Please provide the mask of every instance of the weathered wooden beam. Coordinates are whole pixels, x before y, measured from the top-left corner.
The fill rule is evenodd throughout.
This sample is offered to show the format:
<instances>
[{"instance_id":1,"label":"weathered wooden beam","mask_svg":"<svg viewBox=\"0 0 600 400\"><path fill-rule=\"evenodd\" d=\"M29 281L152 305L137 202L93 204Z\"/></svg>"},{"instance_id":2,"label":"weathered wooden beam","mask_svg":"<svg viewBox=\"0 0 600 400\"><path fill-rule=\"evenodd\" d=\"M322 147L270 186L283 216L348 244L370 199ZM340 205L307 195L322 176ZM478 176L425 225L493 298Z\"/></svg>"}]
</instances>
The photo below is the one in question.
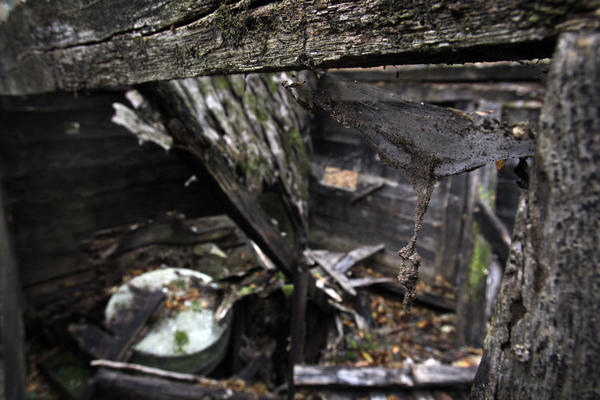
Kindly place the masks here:
<instances>
[{"instance_id":1,"label":"weathered wooden beam","mask_svg":"<svg viewBox=\"0 0 600 400\"><path fill-rule=\"evenodd\" d=\"M598 218L600 214L600 112L600 32L583 29L576 32L564 34L559 40L547 81L547 93L541 115L537 149L528 192L521 199L514 227L509 261L506 266L498 300L488 331L481 365L470 399L511 398L596 398L600 395L600 348L597 341L600 328L600 262Z\"/></svg>"},{"instance_id":2,"label":"weathered wooden beam","mask_svg":"<svg viewBox=\"0 0 600 400\"><path fill-rule=\"evenodd\" d=\"M446 83L453 82L457 83L492 82L507 82L538 81L543 80L549 69L549 63L546 59L528 63L518 62L506 62L474 64L463 65L458 68L445 65L414 65L404 66L400 65L384 69L380 68L365 69L357 68L342 69L334 72L342 74L348 80L358 80L364 82L413 82L428 83L437 82Z\"/></svg>"},{"instance_id":3,"label":"weathered wooden beam","mask_svg":"<svg viewBox=\"0 0 600 400\"><path fill-rule=\"evenodd\" d=\"M253 74L246 76L238 75L179 80L145 85L139 88L144 98L132 102L136 110L137 120L164 126L166 135L172 137L175 151L189 160L198 175L207 175L214 180L215 187L224 197L224 205L229 206L231 214L241 228L245 230L279 267L291 274L296 247L302 247L307 228L308 177L309 163L305 143L307 114L289 95L279 83L282 77L266 74ZM139 123L126 123L126 128L134 133L139 132Z\"/></svg>"},{"instance_id":4,"label":"weathered wooden beam","mask_svg":"<svg viewBox=\"0 0 600 400\"><path fill-rule=\"evenodd\" d=\"M463 213L463 223L456 281L457 285L456 331L454 337L454 342L457 347L466 345L475 346L481 346L485 335L486 283L487 285L486 273L492 260L491 255L491 246L482 233L479 225L474 217L476 200L487 201L491 206L495 188L496 167L492 165L487 165L479 170L472 172L469 176L468 188L465 195L465 207Z\"/></svg>"},{"instance_id":5,"label":"weathered wooden beam","mask_svg":"<svg viewBox=\"0 0 600 400\"><path fill-rule=\"evenodd\" d=\"M356 387L365 386L371 387L384 386L414 387L414 381L410 375L410 368L394 369L379 367L357 367L296 365L294 369L294 381L297 386L322 386L327 385L350 386Z\"/></svg>"},{"instance_id":6,"label":"weathered wooden beam","mask_svg":"<svg viewBox=\"0 0 600 400\"><path fill-rule=\"evenodd\" d=\"M363 261L377 253L385 249L385 244L378 244L373 246L365 246L358 248L354 249L346 254L343 258L334 265L334 268L341 273L344 274L354 265Z\"/></svg>"},{"instance_id":7,"label":"weathered wooden beam","mask_svg":"<svg viewBox=\"0 0 600 400\"><path fill-rule=\"evenodd\" d=\"M385 187L385 183L383 182L377 182L379 183L372 184L357 193L350 199L350 204L354 204L364 199L373 193Z\"/></svg>"},{"instance_id":8,"label":"weathered wooden beam","mask_svg":"<svg viewBox=\"0 0 600 400\"><path fill-rule=\"evenodd\" d=\"M89 354L95 357L118 361L124 360L128 360L131 354L130 346L139 338L148 320L165 299L165 295L160 291L151 292L135 288L130 285L130 289L134 291L134 299L133 303L136 309L131 313L124 311L124 320L113 321L111 328L115 331L117 337L113 337L92 325L79 324L70 326L69 331L78 343L81 348Z\"/></svg>"},{"instance_id":9,"label":"weathered wooden beam","mask_svg":"<svg viewBox=\"0 0 600 400\"><path fill-rule=\"evenodd\" d=\"M202 231L193 231L185 226L184 222L180 219L176 218L164 218L162 219L125 233L114 250L110 255L116 256L135 249L153 244L172 245L192 245L198 243L212 242L221 240L233 234L235 229L233 226L219 227L210 227Z\"/></svg>"},{"instance_id":10,"label":"weathered wooden beam","mask_svg":"<svg viewBox=\"0 0 600 400\"><path fill-rule=\"evenodd\" d=\"M289 355L288 376L288 399L293 399L295 390L294 385L294 366L304 362L304 350L306 331L305 313L306 309L308 278L309 274L304 266L299 263L295 266L294 275L294 287L291 324L291 347Z\"/></svg>"},{"instance_id":11,"label":"weathered wooden beam","mask_svg":"<svg viewBox=\"0 0 600 400\"><path fill-rule=\"evenodd\" d=\"M0 26L0 94L20 94L121 85L210 74L302 69L309 67L325 68L408 63L451 62L520 59L550 56L561 23L594 10L599 5L596 0L563 3L546 0L507 0L482 3L470 0L449 4L441 0L418 0L409 3L377 0L348 0L331 3L319 0L301 1L268 1L246 0L223 3L215 0L155 2L146 0L81 3L76 0L68 0L49 8L45 4L33 2L16 2L2 10Z\"/></svg>"},{"instance_id":12,"label":"weathered wooden beam","mask_svg":"<svg viewBox=\"0 0 600 400\"><path fill-rule=\"evenodd\" d=\"M457 367L446 365L434 365L419 364L397 369L378 367L357 367L335 366L295 366L294 375L295 384L299 386L345 386L358 388L375 387L406 387L404 388L470 385L475 377L477 367Z\"/></svg>"},{"instance_id":13,"label":"weathered wooden beam","mask_svg":"<svg viewBox=\"0 0 600 400\"><path fill-rule=\"evenodd\" d=\"M2 399L13 400L25 398L25 361L24 352L21 296L21 285L12 246L12 241L9 234L4 206L3 191L3 172L0 168L0 394Z\"/></svg>"},{"instance_id":14,"label":"weathered wooden beam","mask_svg":"<svg viewBox=\"0 0 600 400\"><path fill-rule=\"evenodd\" d=\"M335 254L324 250L314 250L308 249L304 251L305 257L322 267L324 271L336 281L340 286L343 289L350 295L355 296L357 291L353 288L345 274L337 270L334 266L337 264L336 259L331 256Z\"/></svg>"},{"instance_id":15,"label":"weathered wooden beam","mask_svg":"<svg viewBox=\"0 0 600 400\"><path fill-rule=\"evenodd\" d=\"M163 378L132 375L116 371L111 371L104 369L99 369L94 381L95 387L94 398L103 399L137 399L141 398L159 400L187 400L208 398L213 399L242 399L247 400L266 399L274 399L274 396L262 395L248 391L235 391L226 387L209 387L191 383L177 382Z\"/></svg>"},{"instance_id":16,"label":"weathered wooden beam","mask_svg":"<svg viewBox=\"0 0 600 400\"><path fill-rule=\"evenodd\" d=\"M429 307L437 308L437 309L449 312L456 312L456 305L455 301L439 295L425 292L421 294L417 294L415 301L419 304ZM377 285L390 292L403 296L406 294L406 289L399 282L383 282Z\"/></svg>"},{"instance_id":17,"label":"weathered wooden beam","mask_svg":"<svg viewBox=\"0 0 600 400\"><path fill-rule=\"evenodd\" d=\"M93 367L99 367L122 371L138 372L152 376L171 379L178 381L189 382L200 384L207 386L219 386L219 381L213 380L202 376L165 370L138 364L102 359L91 360L90 365Z\"/></svg>"},{"instance_id":18,"label":"weathered wooden beam","mask_svg":"<svg viewBox=\"0 0 600 400\"><path fill-rule=\"evenodd\" d=\"M474 217L484 238L487 240L495 254L498 256L503 267L506 262L509 254L511 239L508 229L500 219L488 205L479 198L477 198L475 202L475 208L473 214Z\"/></svg>"}]
</instances>

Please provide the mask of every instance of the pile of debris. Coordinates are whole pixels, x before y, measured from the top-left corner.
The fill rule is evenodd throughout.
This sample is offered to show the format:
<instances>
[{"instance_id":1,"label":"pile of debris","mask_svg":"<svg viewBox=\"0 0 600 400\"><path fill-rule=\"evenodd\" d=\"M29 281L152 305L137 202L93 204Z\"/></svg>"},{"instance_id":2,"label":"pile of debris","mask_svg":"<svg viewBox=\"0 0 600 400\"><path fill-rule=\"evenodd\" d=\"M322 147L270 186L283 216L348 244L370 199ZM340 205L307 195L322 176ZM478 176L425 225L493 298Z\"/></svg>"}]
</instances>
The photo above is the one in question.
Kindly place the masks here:
<instances>
[{"instance_id":1,"label":"pile of debris","mask_svg":"<svg viewBox=\"0 0 600 400\"><path fill-rule=\"evenodd\" d=\"M67 398L118 398L188 398L192 396L270 398L290 390L285 382L292 375L297 397L311 397L316 393L341 392L348 388L389 392L438 387L465 389L472 382L481 354L479 349L455 349L453 343L455 302L452 286L440 280L431 286L420 285L415 305L409 314L401 306L406 289L394 279L378 275L369 265L373 256L385 249L383 245L361 247L346 253L305 249L301 269L307 276L307 297L299 296L289 278L277 270L267 256L228 218L223 216L193 219L171 214L146 223L99 232L83 244L103 286L101 293L81 301L77 321L72 320L67 330L77 347L59 343L31 352L32 374L40 372ZM219 364L209 376L170 371L136 363L133 347L162 316L175 314L196 307L196 303L213 311L218 321L233 312L231 338ZM109 297L135 277L166 268L184 268L201 272L212 278L209 300L200 302L200 295L209 288L204 283L179 285L175 280L161 290L146 290L129 286L133 294L133 307L121 310L113 321L105 321L100 315ZM44 383L39 374L30 379L30 393L43 391ZM298 301L308 310L295 326L290 315L299 310ZM298 347L301 357L289 361L288 354ZM311 333L305 338L295 333L306 325Z\"/></svg>"}]
</instances>

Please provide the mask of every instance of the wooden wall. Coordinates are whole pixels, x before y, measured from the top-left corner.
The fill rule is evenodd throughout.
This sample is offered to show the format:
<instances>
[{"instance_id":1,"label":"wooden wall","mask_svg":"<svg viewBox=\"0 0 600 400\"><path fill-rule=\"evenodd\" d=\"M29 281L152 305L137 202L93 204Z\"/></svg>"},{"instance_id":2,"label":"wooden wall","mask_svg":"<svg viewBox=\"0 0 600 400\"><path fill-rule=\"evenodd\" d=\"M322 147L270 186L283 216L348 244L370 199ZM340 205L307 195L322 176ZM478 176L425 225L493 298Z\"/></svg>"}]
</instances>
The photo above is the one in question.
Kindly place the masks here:
<instances>
[{"instance_id":1,"label":"wooden wall","mask_svg":"<svg viewBox=\"0 0 600 400\"><path fill-rule=\"evenodd\" d=\"M97 230L144 220L169 210L178 210L190 216L212 215L223 211L214 195L201 180L185 188L184 183L193 173L182 161L151 143L139 145L135 137L110 121L113 111L112 102L125 102L123 93L114 91L75 95L66 93L22 98L2 98L0 105L0 158L5 174L4 184L9 222L13 235L28 315L35 315L51 304L82 290L94 280L95 274L80 246L81 241Z\"/></svg>"},{"instance_id":2,"label":"wooden wall","mask_svg":"<svg viewBox=\"0 0 600 400\"><path fill-rule=\"evenodd\" d=\"M5 171L4 183L9 223L13 233L27 310L31 313L86 287L96 276L80 247L81 241L97 230L142 220L168 210L179 210L190 216L213 215L225 211L210 184L203 179L185 188L184 183L193 173L182 161L152 144L138 145L137 140L122 128L110 122L113 101L124 101L122 91L70 94L66 93L22 98L0 98L0 159ZM310 189L310 239L312 247L345 250L360 245L386 243L386 253L377 259L382 272L394 276L397 265L396 251L407 242L411 234L415 194L405 178L394 170L383 165L355 131L342 127L323 114L316 114L313 121L313 173ZM346 78L360 80L401 92L414 99L470 110L491 105L498 106L503 118L516 122L525 119L536 120L543 92L544 65L497 64L485 67L414 67L343 71ZM435 188L418 243L423 262L422 276L426 279L438 274L452 281L456 271L467 178L463 175L442 180ZM512 168L504 168L498 182L498 213L510 227L519 191ZM352 192L321 185L320 178L325 165L358 171L360 176L357 191ZM352 202L357 193L377 183L383 183L383 187L358 201Z\"/></svg>"},{"instance_id":3,"label":"wooden wall","mask_svg":"<svg viewBox=\"0 0 600 400\"><path fill-rule=\"evenodd\" d=\"M401 174L378 161L374 152L362 139L356 130L343 127L322 113L315 116L312 134L314 155L313 160L313 177L310 188L310 246L342 250L360 245L386 243L386 253L377 259L379 270L394 277L397 267L397 252L409 239L412 233L413 211L416 197L408 182ZM463 66L419 66L391 68L340 70L338 74L347 79L362 81L401 93L407 98L470 111L493 108L506 120L514 123L525 120L536 126L543 95L546 64L525 65L514 63L495 63ZM459 259L462 217L468 180L466 174L442 179L436 187L418 240L418 249L423 261L421 276L429 281L434 275L441 275L453 283ZM513 160L499 173L497 197L497 213L511 229L520 190L515 183L517 178L511 169L516 165ZM321 184L321 172L327 165L360 172L360 177L357 192L350 192ZM370 185L365 181L385 183L384 187L359 201L351 203L353 196Z\"/></svg>"}]
</instances>

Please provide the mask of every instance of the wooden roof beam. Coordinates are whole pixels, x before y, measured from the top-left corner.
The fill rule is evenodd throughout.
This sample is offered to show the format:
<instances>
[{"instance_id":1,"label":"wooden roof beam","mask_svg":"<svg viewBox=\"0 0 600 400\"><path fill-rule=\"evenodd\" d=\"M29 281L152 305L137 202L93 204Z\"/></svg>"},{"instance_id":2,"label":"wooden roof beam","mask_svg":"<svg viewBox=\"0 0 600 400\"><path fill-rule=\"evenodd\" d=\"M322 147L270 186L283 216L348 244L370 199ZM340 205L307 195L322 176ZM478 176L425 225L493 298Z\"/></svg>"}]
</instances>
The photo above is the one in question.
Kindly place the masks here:
<instances>
[{"instance_id":1,"label":"wooden roof beam","mask_svg":"<svg viewBox=\"0 0 600 400\"><path fill-rule=\"evenodd\" d=\"M183 0L157 3L150 0L131 0L93 1L65 0L49 8L45 2L18 2L10 9L0 9L0 96L128 85L152 81L207 75L340 67L362 67L389 64L401 64L506 60L549 57L562 24L585 15L592 15L600 3L596 0L572 2L556 2L549 0L506 0L482 3L474 0L464 0L450 3L440 0L416 0L410 3L389 0L295 1L248 0L223 2L212 0L197 1Z\"/></svg>"}]
</instances>

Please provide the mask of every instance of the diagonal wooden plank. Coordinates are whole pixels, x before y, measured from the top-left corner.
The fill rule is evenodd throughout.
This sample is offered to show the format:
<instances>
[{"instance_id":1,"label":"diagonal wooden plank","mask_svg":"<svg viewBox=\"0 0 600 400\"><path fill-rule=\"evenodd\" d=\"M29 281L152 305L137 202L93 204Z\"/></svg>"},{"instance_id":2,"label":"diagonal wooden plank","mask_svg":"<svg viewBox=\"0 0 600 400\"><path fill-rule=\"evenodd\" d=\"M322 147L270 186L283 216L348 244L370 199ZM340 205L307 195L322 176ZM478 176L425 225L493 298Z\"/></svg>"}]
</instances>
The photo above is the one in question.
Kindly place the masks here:
<instances>
[{"instance_id":1,"label":"diagonal wooden plank","mask_svg":"<svg viewBox=\"0 0 600 400\"><path fill-rule=\"evenodd\" d=\"M356 296L356 291L346 276L339 271L335 269L336 257L332 257L332 253L325 250L316 250L307 249L303 253L307 258L316 263L324 269L346 292L353 296Z\"/></svg>"},{"instance_id":2,"label":"diagonal wooden plank","mask_svg":"<svg viewBox=\"0 0 600 400\"><path fill-rule=\"evenodd\" d=\"M339 261L333 267L341 273L345 274L351 267L364 260L385 249L385 244L379 244L372 246L364 246L353 250L349 252Z\"/></svg>"}]
</instances>

